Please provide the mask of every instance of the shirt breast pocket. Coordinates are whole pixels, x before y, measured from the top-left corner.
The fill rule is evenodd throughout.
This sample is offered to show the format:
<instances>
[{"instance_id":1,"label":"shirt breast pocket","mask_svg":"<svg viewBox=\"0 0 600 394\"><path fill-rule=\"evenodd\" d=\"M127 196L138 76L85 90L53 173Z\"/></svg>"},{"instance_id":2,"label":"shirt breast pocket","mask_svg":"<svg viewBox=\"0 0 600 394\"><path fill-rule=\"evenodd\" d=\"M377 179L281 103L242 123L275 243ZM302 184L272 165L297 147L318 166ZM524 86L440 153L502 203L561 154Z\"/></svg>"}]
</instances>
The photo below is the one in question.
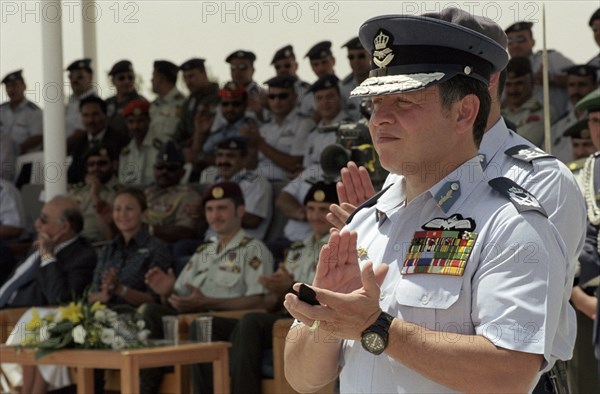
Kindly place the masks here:
<instances>
[{"instance_id":1,"label":"shirt breast pocket","mask_svg":"<svg viewBox=\"0 0 600 394\"><path fill-rule=\"evenodd\" d=\"M235 287L240 280L242 276L240 273L229 272L223 270L219 270L215 276L214 281L218 286L226 288L231 288Z\"/></svg>"},{"instance_id":2,"label":"shirt breast pocket","mask_svg":"<svg viewBox=\"0 0 600 394\"><path fill-rule=\"evenodd\" d=\"M462 328L465 317L463 300L459 301L462 295L463 277L457 276L433 274L414 274L412 275L404 275L396 287L394 293L396 301L399 305L399 312L402 319L427 328L438 331L448 331L448 325L457 324ZM452 327L451 332L458 330ZM460 327L459 331L463 331Z\"/></svg>"}]
</instances>

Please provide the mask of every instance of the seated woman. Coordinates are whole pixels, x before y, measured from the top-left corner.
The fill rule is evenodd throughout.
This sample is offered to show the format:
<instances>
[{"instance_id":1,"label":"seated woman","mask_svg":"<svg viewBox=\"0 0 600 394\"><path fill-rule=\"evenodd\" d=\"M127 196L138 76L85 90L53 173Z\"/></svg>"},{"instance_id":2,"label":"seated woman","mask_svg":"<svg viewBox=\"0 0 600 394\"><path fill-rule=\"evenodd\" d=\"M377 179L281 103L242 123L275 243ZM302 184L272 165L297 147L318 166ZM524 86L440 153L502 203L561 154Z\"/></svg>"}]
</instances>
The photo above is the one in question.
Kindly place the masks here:
<instances>
[{"instance_id":1,"label":"seated woman","mask_svg":"<svg viewBox=\"0 0 600 394\"><path fill-rule=\"evenodd\" d=\"M113 206L113 219L119 233L114 240L103 249L94 273L92 292L88 297L88 302L92 303L96 301L111 305L125 305L137 306L149 302L155 302L157 296L145 283L144 278L147 271L151 268L158 267L166 272L171 266L172 260L167 244L150 234L142 219L147 207L146 197L142 190L127 187L116 194Z\"/></svg>"},{"instance_id":2,"label":"seated woman","mask_svg":"<svg viewBox=\"0 0 600 394\"><path fill-rule=\"evenodd\" d=\"M157 296L144 282L145 273L151 268L158 267L166 272L172 266L172 259L167 244L151 235L142 221L143 215L147 208L145 194L141 190L134 188L126 188L116 194L113 205L113 220L119 232L115 239L103 249L94 273L91 292L88 297L89 304L98 301L113 306L119 305L116 309L124 309L128 312L134 312L133 307L149 302L154 302ZM46 393L49 387L49 382L52 387L61 387L68 383L68 375L65 367L44 366L41 374L39 368L34 366L23 367L23 393Z\"/></svg>"}]
</instances>

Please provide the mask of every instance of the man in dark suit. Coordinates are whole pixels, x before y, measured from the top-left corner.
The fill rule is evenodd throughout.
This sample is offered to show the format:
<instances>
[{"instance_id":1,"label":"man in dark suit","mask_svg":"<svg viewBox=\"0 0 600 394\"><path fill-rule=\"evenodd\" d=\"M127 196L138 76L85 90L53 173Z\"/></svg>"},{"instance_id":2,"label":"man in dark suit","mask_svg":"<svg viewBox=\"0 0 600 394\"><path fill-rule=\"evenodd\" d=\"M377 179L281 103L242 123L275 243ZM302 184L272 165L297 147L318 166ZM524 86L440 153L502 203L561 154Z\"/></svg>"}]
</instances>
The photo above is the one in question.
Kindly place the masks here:
<instances>
[{"instance_id":1,"label":"man in dark suit","mask_svg":"<svg viewBox=\"0 0 600 394\"><path fill-rule=\"evenodd\" d=\"M90 96L81 100L80 105L80 110L86 133L85 137L80 140L69 153L73 159L68 171L68 184L83 182L86 174L86 169L84 155L89 149L99 144L104 144L110 146L114 152L119 153L123 147L129 143L131 137L121 131L107 127L107 105L105 101L96 96Z\"/></svg>"},{"instance_id":2,"label":"man in dark suit","mask_svg":"<svg viewBox=\"0 0 600 394\"><path fill-rule=\"evenodd\" d=\"M91 283L94 269L97 261L94 249L82 240L78 235L83 226L83 219L76 200L63 196L56 196L42 207L40 216L36 221L35 225L38 235L35 245L37 249L24 261L20 264L0 289L0 309L15 307L55 305L70 301L74 297L80 297L87 286Z\"/></svg>"}]
</instances>

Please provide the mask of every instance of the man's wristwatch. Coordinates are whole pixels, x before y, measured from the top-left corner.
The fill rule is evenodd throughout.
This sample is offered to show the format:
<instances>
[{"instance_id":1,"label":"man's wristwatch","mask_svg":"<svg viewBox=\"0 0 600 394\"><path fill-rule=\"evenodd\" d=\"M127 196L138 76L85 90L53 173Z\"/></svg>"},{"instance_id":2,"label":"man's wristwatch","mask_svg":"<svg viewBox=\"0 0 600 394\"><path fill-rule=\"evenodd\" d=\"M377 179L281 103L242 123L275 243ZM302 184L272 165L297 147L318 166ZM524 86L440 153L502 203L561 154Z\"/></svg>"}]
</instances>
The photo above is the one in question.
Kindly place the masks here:
<instances>
[{"instance_id":1,"label":"man's wristwatch","mask_svg":"<svg viewBox=\"0 0 600 394\"><path fill-rule=\"evenodd\" d=\"M381 354L386 348L388 344L388 331L394 317L386 312L381 312L375 323L365 330L361 335L361 343L363 348L370 353L377 355Z\"/></svg>"}]
</instances>

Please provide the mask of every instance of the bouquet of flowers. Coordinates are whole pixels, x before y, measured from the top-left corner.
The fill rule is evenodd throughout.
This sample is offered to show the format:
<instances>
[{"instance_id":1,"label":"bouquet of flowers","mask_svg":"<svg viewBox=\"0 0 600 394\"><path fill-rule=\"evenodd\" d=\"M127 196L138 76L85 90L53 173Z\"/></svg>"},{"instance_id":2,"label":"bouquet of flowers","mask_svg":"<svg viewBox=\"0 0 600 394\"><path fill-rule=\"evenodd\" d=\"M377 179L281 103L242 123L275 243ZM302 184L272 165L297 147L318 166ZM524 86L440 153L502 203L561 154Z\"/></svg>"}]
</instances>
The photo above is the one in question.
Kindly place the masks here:
<instances>
[{"instance_id":1,"label":"bouquet of flowers","mask_svg":"<svg viewBox=\"0 0 600 394\"><path fill-rule=\"evenodd\" d=\"M145 322L131 315L120 315L98 302L90 305L83 301L78 301L58 308L56 312L41 317L38 311L32 308L31 313L31 319L25 324L25 334L22 338L21 344L26 347L33 347L37 349L36 359L60 349L67 348L100 349L127 349L147 346L149 330L145 329Z\"/></svg>"}]
</instances>

